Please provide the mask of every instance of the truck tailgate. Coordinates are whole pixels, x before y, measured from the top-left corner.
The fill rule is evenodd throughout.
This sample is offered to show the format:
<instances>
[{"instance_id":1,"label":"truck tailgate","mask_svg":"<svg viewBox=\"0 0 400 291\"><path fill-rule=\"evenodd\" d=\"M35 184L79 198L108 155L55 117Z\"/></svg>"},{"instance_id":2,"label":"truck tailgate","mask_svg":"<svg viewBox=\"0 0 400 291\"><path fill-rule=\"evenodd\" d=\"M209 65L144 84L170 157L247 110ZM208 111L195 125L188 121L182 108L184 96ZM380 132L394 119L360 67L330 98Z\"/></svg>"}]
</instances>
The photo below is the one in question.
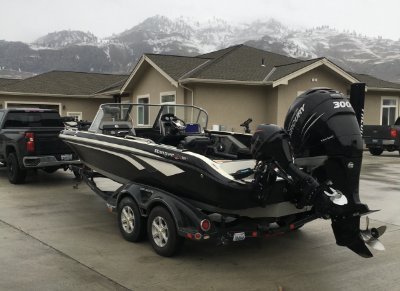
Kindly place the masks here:
<instances>
[{"instance_id":1,"label":"truck tailgate","mask_svg":"<svg viewBox=\"0 0 400 291\"><path fill-rule=\"evenodd\" d=\"M35 155L54 155L61 154L72 153L72 151L58 136L60 132L63 128L41 128L40 130L30 129L35 135Z\"/></svg>"},{"instance_id":2,"label":"truck tailgate","mask_svg":"<svg viewBox=\"0 0 400 291\"><path fill-rule=\"evenodd\" d=\"M391 127L392 126L374 125L364 125L364 130L363 134L364 138L383 139L393 139L393 138L390 133Z\"/></svg>"}]
</instances>

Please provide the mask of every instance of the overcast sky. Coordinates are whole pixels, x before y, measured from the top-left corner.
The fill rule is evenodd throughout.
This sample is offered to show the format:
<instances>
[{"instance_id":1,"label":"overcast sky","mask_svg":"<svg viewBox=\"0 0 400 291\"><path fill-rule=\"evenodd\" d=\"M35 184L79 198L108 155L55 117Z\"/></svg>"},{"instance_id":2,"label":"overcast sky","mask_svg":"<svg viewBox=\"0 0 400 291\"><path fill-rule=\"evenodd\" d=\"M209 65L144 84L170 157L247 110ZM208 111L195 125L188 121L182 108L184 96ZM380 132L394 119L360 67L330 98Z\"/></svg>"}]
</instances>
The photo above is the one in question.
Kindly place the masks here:
<instances>
[{"instance_id":1,"label":"overcast sky","mask_svg":"<svg viewBox=\"0 0 400 291\"><path fill-rule=\"evenodd\" d=\"M294 28L299 27L309 28L322 25L328 25L341 30L345 29L372 36L380 36L396 40L400 40L400 0L394 0L239 0L143 0L139 1L133 0L1 0L0 25L0 39L30 42L50 32L67 29L74 30L90 31L100 38L124 31L139 23L148 17L158 14L174 18L182 16L189 17L202 21L214 17L220 18L233 23L247 22L252 20L274 18Z\"/></svg>"}]
</instances>

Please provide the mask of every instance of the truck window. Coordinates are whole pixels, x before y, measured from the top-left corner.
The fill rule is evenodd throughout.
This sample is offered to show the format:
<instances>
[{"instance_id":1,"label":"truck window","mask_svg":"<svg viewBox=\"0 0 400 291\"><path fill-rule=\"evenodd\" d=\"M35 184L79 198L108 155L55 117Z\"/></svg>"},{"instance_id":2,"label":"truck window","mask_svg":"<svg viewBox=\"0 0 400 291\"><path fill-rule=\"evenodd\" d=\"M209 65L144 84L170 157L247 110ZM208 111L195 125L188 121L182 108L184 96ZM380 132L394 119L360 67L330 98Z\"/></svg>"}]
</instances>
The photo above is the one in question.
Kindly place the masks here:
<instances>
[{"instance_id":1,"label":"truck window","mask_svg":"<svg viewBox=\"0 0 400 291\"><path fill-rule=\"evenodd\" d=\"M61 119L58 113L54 112L9 112L5 121L4 128L35 127L64 127Z\"/></svg>"}]
</instances>

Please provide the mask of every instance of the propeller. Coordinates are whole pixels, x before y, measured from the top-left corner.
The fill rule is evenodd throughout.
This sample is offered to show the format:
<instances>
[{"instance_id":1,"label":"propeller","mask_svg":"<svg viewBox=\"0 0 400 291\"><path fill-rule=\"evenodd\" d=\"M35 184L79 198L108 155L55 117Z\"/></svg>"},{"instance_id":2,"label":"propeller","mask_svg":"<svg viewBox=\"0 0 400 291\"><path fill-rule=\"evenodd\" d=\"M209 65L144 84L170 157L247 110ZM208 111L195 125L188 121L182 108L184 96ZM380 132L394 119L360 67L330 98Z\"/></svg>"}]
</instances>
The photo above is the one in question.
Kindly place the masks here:
<instances>
[{"instance_id":1,"label":"propeller","mask_svg":"<svg viewBox=\"0 0 400 291\"><path fill-rule=\"evenodd\" d=\"M378 238L382 236L386 230L386 226L382 226L375 228L373 228L369 229L369 218L367 215L366 220L366 229L360 231L361 236L364 242L370 247L376 250L382 251L386 250L385 249L384 245L380 242Z\"/></svg>"},{"instance_id":2,"label":"propeller","mask_svg":"<svg viewBox=\"0 0 400 291\"><path fill-rule=\"evenodd\" d=\"M334 188L329 187L330 192L326 191L324 191L325 195L327 195L334 204L342 206L347 204L348 202L348 201L345 195L343 195L343 193L338 190L332 189Z\"/></svg>"}]
</instances>

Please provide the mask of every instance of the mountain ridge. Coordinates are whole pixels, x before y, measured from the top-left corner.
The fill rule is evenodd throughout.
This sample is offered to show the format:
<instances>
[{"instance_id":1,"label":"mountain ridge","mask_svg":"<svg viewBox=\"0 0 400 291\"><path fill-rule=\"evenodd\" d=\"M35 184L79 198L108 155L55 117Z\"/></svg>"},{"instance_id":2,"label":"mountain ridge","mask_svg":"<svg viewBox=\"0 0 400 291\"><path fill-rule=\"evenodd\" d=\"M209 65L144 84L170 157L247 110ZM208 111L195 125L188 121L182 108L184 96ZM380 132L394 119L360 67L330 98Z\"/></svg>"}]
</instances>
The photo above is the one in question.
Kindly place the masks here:
<instances>
[{"instance_id":1,"label":"mountain ridge","mask_svg":"<svg viewBox=\"0 0 400 291\"><path fill-rule=\"evenodd\" d=\"M303 60L312 58L325 57L348 71L367 74L389 81L400 82L400 41L360 35L355 32L337 30L328 26L321 26L310 29L291 29L274 19L260 20L234 25L217 18L202 22L182 17L174 19L159 15L155 15L120 33L101 39L89 32L67 30L49 33L30 44L0 40L0 76L36 74L51 70L66 70L92 72L125 74L130 72L143 53L159 53L189 56L199 55L241 43L257 48Z\"/></svg>"}]
</instances>

